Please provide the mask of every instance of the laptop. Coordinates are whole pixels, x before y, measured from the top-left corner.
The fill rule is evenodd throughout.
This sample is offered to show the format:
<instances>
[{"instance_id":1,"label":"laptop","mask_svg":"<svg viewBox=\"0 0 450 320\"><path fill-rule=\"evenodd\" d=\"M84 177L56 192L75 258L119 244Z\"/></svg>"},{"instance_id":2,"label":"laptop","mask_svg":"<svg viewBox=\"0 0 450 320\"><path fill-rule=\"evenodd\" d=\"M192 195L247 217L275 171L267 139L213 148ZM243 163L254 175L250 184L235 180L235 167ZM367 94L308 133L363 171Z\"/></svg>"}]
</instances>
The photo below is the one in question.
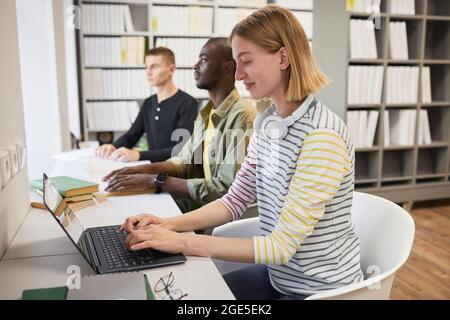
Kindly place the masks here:
<instances>
[{"instance_id":1,"label":"laptop","mask_svg":"<svg viewBox=\"0 0 450 320\"><path fill-rule=\"evenodd\" d=\"M150 249L145 249L137 251L128 250L124 242L127 235L125 231L120 231L120 225L115 225L91 228L85 229L76 216L68 207L67 204L47 175L43 174L43 193L44 203L46 207L84 258L96 273L100 274L120 272L128 272L183 263L187 260L183 254L172 254Z\"/></svg>"}]
</instances>

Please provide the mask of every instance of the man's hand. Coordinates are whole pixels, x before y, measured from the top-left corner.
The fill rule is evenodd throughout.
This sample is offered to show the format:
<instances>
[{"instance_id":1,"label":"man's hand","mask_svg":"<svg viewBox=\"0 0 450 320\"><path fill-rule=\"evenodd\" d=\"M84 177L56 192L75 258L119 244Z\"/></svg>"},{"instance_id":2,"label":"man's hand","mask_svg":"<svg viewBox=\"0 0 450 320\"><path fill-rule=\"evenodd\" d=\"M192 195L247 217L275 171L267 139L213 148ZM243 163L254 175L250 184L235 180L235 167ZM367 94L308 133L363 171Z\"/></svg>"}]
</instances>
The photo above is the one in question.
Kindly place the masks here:
<instances>
[{"instance_id":1,"label":"man's hand","mask_svg":"<svg viewBox=\"0 0 450 320\"><path fill-rule=\"evenodd\" d=\"M110 160L121 161L137 161L140 159L140 155L139 151L135 150L131 150L127 148L123 147L121 147L110 154L109 158Z\"/></svg>"},{"instance_id":2,"label":"man's hand","mask_svg":"<svg viewBox=\"0 0 450 320\"><path fill-rule=\"evenodd\" d=\"M142 174L146 174L155 173L157 172L152 172L151 168L151 164L144 164L146 165L141 165L137 166L127 167L120 169L114 170L104 177L103 176L103 181L107 181L111 179L113 176L118 175L123 175Z\"/></svg>"},{"instance_id":3,"label":"man's hand","mask_svg":"<svg viewBox=\"0 0 450 320\"><path fill-rule=\"evenodd\" d=\"M113 152L116 151L116 147L114 145L110 144L106 144L99 146L96 150L96 155L99 157L104 159L108 159Z\"/></svg>"},{"instance_id":4,"label":"man's hand","mask_svg":"<svg viewBox=\"0 0 450 320\"><path fill-rule=\"evenodd\" d=\"M156 175L144 174L118 175L118 174L113 176L110 180L108 185L105 190L108 192L123 192L123 191L127 192L131 191L132 192L141 192L150 191L155 189L154 180Z\"/></svg>"},{"instance_id":5,"label":"man's hand","mask_svg":"<svg viewBox=\"0 0 450 320\"><path fill-rule=\"evenodd\" d=\"M186 241L187 237L186 235L169 230L159 225L152 224L142 229L132 231L124 241L130 250L141 250L146 248L150 248L170 253L185 253L187 248Z\"/></svg>"}]
</instances>

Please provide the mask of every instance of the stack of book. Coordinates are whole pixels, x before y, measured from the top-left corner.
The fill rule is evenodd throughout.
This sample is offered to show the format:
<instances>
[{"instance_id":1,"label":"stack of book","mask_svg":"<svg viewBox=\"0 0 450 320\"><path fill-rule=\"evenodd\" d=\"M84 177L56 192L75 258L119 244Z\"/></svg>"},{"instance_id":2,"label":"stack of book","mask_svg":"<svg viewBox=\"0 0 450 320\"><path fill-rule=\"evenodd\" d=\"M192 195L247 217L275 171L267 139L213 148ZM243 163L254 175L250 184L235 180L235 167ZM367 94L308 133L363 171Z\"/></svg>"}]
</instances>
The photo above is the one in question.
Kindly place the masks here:
<instances>
[{"instance_id":1,"label":"stack of book","mask_svg":"<svg viewBox=\"0 0 450 320\"><path fill-rule=\"evenodd\" d=\"M145 70L141 69L127 69L121 70L99 69L90 69L84 71L85 95L88 100L93 99L147 99L152 91L148 83Z\"/></svg>"},{"instance_id":2,"label":"stack of book","mask_svg":"<svg viewBox=\"0 0 450 320\"><path fill-rule=\"evenodd\" d=\"M347 10L362 13L380 13L381 5L381 0L347 0Z\"/></svg>"},{"instance_id":3,"label":"stack of book","mask_svg":"<svg viewBox=\"0 0 450 320\"><path fill-rule=\"evenodd\" d=\"M430 103L432 102L431 83L431 72L430 67L427 66L422 68L422 102L425 103Z\"/></svg>"},{"instance_id":4,"label":"stack of book","mask_svg":"<svg viewBox=\"0 0 450 320\"><path fill-rule=\"evenodd\" d=\"M349 66L348 81L348 104L366 105L369 104L380 104L381 102L383 86L383 78L384 70L382 66Z\"/></svg>"},{"instance_id":5,"label":"stack of book","mask_svg":"<svg viewBox=\"0 0 450 320\"><path fill-rule=\"evenodd\" d=\"M153 7L152 31L154 32L170 34L206 34L208 35L212 33L213 17L213 7L187 6L170 6L158 5ZM172 17L169 19L166 17Z\"/></svg>"},{"instance_id":6,"label":"stack of book","mask_svg":"<svg viewBox=\"0 0 450 320\"><path fill-rule=\"evenodd\" d=\"M418 144L421 145L428 145L432 143L431 131L430 126L428 114L428 110L420 110L419 116L418 131Z\"/></svg>"},{"instance_id":7,"label":"stack of book","mask_svg":"<svg viewBox=\"0 0 450 320\"><path fill-rule=\"evenodd\" d=\"M72 212L75 212L107 200L106 195L98 193L99 189L99 184L90 182L65 176L50 177L53 183L60 194L64 199L67 205ZM36 191L36 193L42 196L43 188L43 179L37 179L30 182L30 187ZM32 196L31 206L35 208L46 209L42 198L38 199L36 196Z\"/></svg>"},{"instance_id":8,"label":"stack of book","mask_svg":"<svg viewBox=\"0 0 450 320\"><path fill-rule=\"evenodd\" d=\"M122 101L117 102L96 102L86 103L87 116L88 128L93 131L124 131L128 130L136 118L139 112L139 104L135 101L130 102Z\"/></svg>"},{"instance_id":9,"label":"stack of book","mask_svg":"<svg viewBox=\"0 0 450 320\"><path fill-rule=\"evenodd\" d=\"M414 15L415 13L415 0L396 0L394 1L390 1L390 13L393 14Z\"/></svg>"},{"instance_id":10,"label":"stack of book","mask_svg":"<svg viewBox=\"0 0 450 320\"><path fill-rule=\"evenodd\" d=\"M201 49L208 39L202 38L185 38L163 37L157 37L155 43L155 47L159 47L161 46L169 48L173 51L176 58L176 62L177 66L188 66L193 67L197 63L198 59Z\"/></svg>"},{"instance_id":11,"label":"stack of book","mask_svg":"<svg viewBox=\"0 0 450 320\"><path fill-rule=\"evenodd\" d=\"M87 4L82 6L83 21L83 31L86 33L117 33L134 32L135 30L130 8L128 5L94 4Z\"/></svg>"},{"instance_id":12,"label":"stack of book","mask_svg":"<svg viewBox=\"0 0 450 320\"><path fill-rule=\"evenodd\" d=\"M377 46L375 32L375 26L372 20L351 19L350 24L350 54L352 59L378 59Z\"/></svg>"},{"instance_id":13,"label":"stack of book","mask_svg":"<svg viewBox=\"0 0 450 320\"><path fill-rule=\"evenodd\" d=\"M179 69L175 71L173 76L173 80L176 86L182 90L188 93L196 98L208 98L208 91L197 88L192 69Z\"/></svg>"},{"instance_id":14,"label":"stack of book","mask_svg":"<svg viewBox=\"0 0 450 320\"><path fill-rule=\"evenodd\" d=\"M411 146L414 144L414 140L416 121L416 116L417 114L416 110L390 110L385 112L384 119L384 143L385 147L394 146Z\"/></svg>"},{"instance_id":15,"label":"stack of book","mask_svg":"<svg viewBox=\"0 0 450 320\"><path fill-rule=\"evenodd\" d=\"M226 36L230 34L234 26L239 22L252 13L256 9L240 8L219 8L217 12L215 23L215 32L220 35L224 35Z\"/></svg>"},{"instance_id":16,"label":"stack of book","mask_svg":"<svg viewBox=\"0 0 450 320\"><path fill-rule=\"evenodd\" d=\"M125 65L140 66L144 64L145 48L145 37L86 37L84 40L86 66L120 66Z\"/></svg>"},{"instance_id":17,"label":"stack of book","mask_svg":"<svg viewBox=\"0 0 450 320\"><path fill-rule=\"evenodd\" d=\"M267 4L265 0L219 0L218 3L219 6L242 6L257 7L261 7ZM305 0L296 0L292 1L290 2L305 2ZM286 2L288 1L283 1Z\"/></svg>"},{"instance_id":18,"label":"stack of book","mask_svg":"<svg viewBox=\"0 0 450 320\"><path fill-rule=\"evenodd\" d=\"M313 0L275 0L275 3L288 8L290 9L305 10L312 10L313 8ZM262 6L265 4L261 4Z\"/></svg>"},{"instance_id":19,"label":"stack of book","mask_svg":"<svg viewBox=\"0 0 450 320\"><path fill-rule=\"evenodd\" d=\"M409 58L408 50L407 31L407 27L406 22L389 22L390 42L390 55L391 59L400 60L408 60Z\"/></svg>"},{"instance_id":20,"label":"stack of book","mask_svg":"<svg viewBox=\"0 0 450 320\"><path fill-rule=\"evenodd\" d=\"M374 146L375 135L378 122L379 112L377 111L371 111L363 110L361 111L351 111L347 112L347 125L349 133L352 138L354 147L357 148L370 148Z\"/></svg>"},{"instance_id":21,"label":"stack of book","mask_svg":"<svg viewBox=\"0 0 450 320\"><path fill-rule=\"evenodd\" d=\"M419 67L391 67L393 66L387 68L387 89L386 102L389 104L414 104L418 102L419 74Z\"/></svg>"}]
</instances>

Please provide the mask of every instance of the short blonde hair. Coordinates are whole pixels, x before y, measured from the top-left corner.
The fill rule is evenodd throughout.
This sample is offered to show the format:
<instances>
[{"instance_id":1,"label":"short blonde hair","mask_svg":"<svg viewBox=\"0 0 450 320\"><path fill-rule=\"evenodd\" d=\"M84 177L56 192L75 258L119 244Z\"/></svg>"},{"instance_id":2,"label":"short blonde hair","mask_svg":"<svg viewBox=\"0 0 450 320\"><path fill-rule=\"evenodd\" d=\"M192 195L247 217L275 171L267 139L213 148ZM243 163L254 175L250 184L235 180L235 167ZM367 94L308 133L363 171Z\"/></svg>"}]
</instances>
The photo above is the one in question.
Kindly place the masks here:
<instances>
[{"instance_id":1,"label":"short blonde hair","mask_svg":"<svg viewBox=\"0 0 450 320\"><path fill-rule=\"evenodd\" d=\"M329 79L322 73L314 62L308 40L305 32L299 21L289 10L278 5L270 4L258 10L237 24L233 29L229 39L230 43L234 36L238 36L259 46L272 53L278 51L280 48L285 47L288 55L290 65L287 71L287 88L286 97L287 101L298 101L309 95L317 92L329 83Z\"/></svg>"},{"instance_id":2,"label":"short blonde hair","mask_svg":"<svg viewBox=\"0 0 450 320\"><path fill-rule=\"evenodd\" d=\"M170 64L175 64L175 56L173 52L173 51L168 48L164 47L154 47L156 48L149 49L146 54L146 56L161 56Z\"/></svg>"}]
</instances>

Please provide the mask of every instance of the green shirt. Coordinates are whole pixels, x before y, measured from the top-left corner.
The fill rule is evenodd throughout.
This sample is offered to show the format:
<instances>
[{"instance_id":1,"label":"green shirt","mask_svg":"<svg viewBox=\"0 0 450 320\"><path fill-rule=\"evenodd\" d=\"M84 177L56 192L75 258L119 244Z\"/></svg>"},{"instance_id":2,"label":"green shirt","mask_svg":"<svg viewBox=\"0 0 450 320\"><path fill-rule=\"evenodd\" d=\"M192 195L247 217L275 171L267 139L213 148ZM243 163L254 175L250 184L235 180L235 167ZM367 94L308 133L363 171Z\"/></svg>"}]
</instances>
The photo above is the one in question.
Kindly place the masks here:
<instances>
[{"instance_id":1,"label":"green shirt","mask_svg":"<svg viewBox=\"0 0 450 320\"><path fill-rule=\"evenodd\" d=\"M208 155L212 177L205 180L203 166L203 142L210 112L213 107L212 100L201 110L195 122L193 134L177 155L167 160L176 165L178 177L188 179L187 185L190 195L197 207L215 200L226 194L234 179L235 175L244 159L249 141L253 128L253 121L257 111L251 104L240 97L236 89L233 90L216 109L211 119L214 123L215 133L208 151Z\"/></svg>"}]
</instances>

